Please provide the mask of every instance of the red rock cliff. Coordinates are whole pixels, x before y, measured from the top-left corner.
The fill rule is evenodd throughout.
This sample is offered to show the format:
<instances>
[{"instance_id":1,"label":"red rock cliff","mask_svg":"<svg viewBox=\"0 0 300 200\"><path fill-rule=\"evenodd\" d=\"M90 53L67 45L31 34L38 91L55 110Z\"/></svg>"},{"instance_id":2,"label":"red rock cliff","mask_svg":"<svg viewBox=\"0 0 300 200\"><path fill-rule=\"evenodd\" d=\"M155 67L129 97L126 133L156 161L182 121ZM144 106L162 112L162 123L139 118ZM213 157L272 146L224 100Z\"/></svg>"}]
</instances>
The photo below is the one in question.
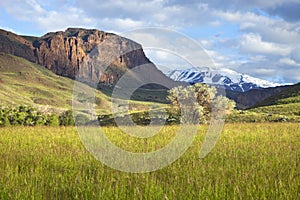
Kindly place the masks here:
<instances>
[{"instance_id":1,"label":"red rock cliff","mask_svg":"<svg viewBox=\"0 0 300 200\"><path fill-rule=\"evenodd\" d=\"M26 59L41 65L59 75L65 76L73 79L77 77L87 81L100 82L108 84L114 84L126 70L144 64L152 64L145 55L141 46L135 42L111 33L108 33L94 29L90 30L77 28L70 28L64 31L49 33L39 38L20 36L4 30L0 30L0 51L12 54ZM157 71L161 77L161 71ZM155 67L153 64L152 71Z\"/></svg>"},{"instance_id":2,"label":"red rock cliff","mask_svg":"<svg viewBox=\"0 0 300 200\"><path fill-rule=\"evenodd\" d=\"M151 63L145 55L140 45L128 39L112 34L97 30L92 30L69 28L64 32L48 33L33 43L35 55L37 63L59 75L66 76L74 79L76 76L88 80L104 82L112 84L128 69L147 63Z\"/></svg>"}]
</instances>

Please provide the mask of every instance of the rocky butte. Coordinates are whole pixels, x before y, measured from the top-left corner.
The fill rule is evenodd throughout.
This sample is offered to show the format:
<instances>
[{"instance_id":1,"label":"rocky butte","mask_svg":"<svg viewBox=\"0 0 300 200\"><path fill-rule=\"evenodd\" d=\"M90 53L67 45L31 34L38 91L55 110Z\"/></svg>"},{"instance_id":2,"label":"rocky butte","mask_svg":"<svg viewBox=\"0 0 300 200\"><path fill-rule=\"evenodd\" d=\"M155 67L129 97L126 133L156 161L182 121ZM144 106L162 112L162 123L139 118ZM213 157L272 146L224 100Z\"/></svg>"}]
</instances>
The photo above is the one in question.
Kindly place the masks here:
<instances>
[{"instance_id":1,"label":"rocky butte","mask_svg":"<svg viewBox=\"0 0 300 200\"><path fill-rule=\"evenodd\" d=\"M143 69L143 75L147 74L155 77L153 82L156 80L164 80L172 85L174 83L160 71L156 67L145 55L141 45L133 41L117 35L94 29L69 28L65 31L51 32L41 37L20 36L4 30L0 30L0 51L22 57L45 67L58 75L68 77L73 79L77 78L85 82L103 83L109 85L114 85L125 72L137 66L146 65Z\"/></svg>"}]
</instances>

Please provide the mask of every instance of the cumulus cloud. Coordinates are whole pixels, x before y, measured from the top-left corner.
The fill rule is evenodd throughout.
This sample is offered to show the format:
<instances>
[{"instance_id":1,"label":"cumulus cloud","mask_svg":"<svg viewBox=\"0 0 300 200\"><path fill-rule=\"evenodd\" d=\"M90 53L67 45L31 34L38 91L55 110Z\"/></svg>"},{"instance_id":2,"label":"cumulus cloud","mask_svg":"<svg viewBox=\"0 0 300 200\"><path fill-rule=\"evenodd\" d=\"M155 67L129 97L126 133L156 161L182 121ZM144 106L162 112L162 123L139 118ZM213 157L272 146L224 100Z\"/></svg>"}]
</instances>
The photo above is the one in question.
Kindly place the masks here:
<instances>
[{"instance_id":1,"label":"cumulus cloud","mask_svg":"<svg viewBox=\"0 0 300 200\"><path fill-rule=\"evenodd\" d=\"M299 23L290 22L280 18L273 18L264 13L264 15L248 11L244 12L241 11L219 10L215 12L217 16L228 22L238 25L238 29L241 35L231 39L236 40L238 48L238 55L242 56L242 58L247 61L240 64L238 70L247 73L247 72L251 75L271 80L267 76L271 77L277 73L276 78L278 81L299 82L300 80L296 70L289 70L293 68L299 67L300 63L298 57L298 49L300 45L300 27ZM224 44L220 43L218 44L222 45ZM238 60L242 59L236 58Z\"/></svg>"},{"instance_id":2,"label":"cumulus cloud","mask_svg":"<svg viewBox=\"0 0 300 200\"><path fill-rule=\"evenodd\" d=\"M171 69L182 66L181 68L194 66L195 67L205 66L214 67L214 64L212 59L197 41L171 29L157 28L146 28L144 29L139 29L123 33L122 32L122 36L133 39L141 44L148 55L156 63L161 63L167 67ZM156 50L159 53L155 53ZM170 62L166 62L167 59Z\"/></svg>"},{"instance_id":3,"label":"cumulus cloud","mask_svg":"<svg viewBox=\"0 0 300 200\"><path fill-rule=\"evenodd\" d=\"M146 2L137 0L127 1L117 0L108 0L104 2L100 2L97 0L78 0L75 5L80 8L88 14L89 16L101 21L101 18L108 18L115 22L118 19L122 19L127 18L139 22L138 25L141 26L156 26L167 27L179 30L184 27L202 26L208 24L215 26L219 26L220 22L216 21L210 7L205 3L198 2L194 2L194 4L190 5L183 2L174 4L170 4L170 2L165 0L151 0ZM126 30L127 27L119 26L116 27L115 24L111 24L115 29ZM103 22L98 24L106 26Z\"/></svg>"},{"instance_id":4,"label":"cumulus cloud","mask_svg":"<svg viewBox=\"0 0 300 200\"><path fill-rule=\"evenodd\" d=\"M240 49L243 53L268 54L274 55L285 56L291 53L291 49L289 46L276 44L263 41L262 40L261 36L258 34L249 33L242 36L240 44Z\"/></svg>"},{"instance_id":5,"label":"cumulus cloud","mask_svg":"<svg viewBox=\"0 0 300 200\"><path fill-rule=\"evenodd\" d=\"M53 11L46 12L42 15L41 16L37 16L35 20L38 26L47 32L52 31L64 30L69 27L82 27L91 28L95 27L96 23L95 22L92 18L87 17L82 11L76 8L71 7L65 9L65 12L61 12ZM59 20L62 19L64 20Z\"/></svg>"},{"instance_id":6,"label":"cumulus cloud","mask_svg":"<svg viewBox=\"0 0 300 200\"><path fill-rule=\"evenodd\" d=\"M236 23L240 26L240 30L246 32L253 32L258 33L262 36L264 40L272 42L283 43L294 43L298 41L300 42L300 28L299 24L295 24L287 22L281 19L275 19L250 12L244 12L244 13L237 11L238 12L221 11L217 11L216 14L219 17L230 22Z\"/></svg>"},{"instance_id":7,"label":"cumulus cloud","mask_svg":"<svg viewBox=\"0 0 300 200\"><path fill-rule=\"evenodd\" d=\"M9 1L5 0L0 3L0 5L4 7L9 14L22 21L30 21L35 27L44 31L54 31L63 30L70 26L89 27L94 27L95 23L92 18L87 17L83 11L79 8L73 7L68 4L64 4L59 6L59 4L51 4L51 6L45 2L41 3L36 0L13 0Z\"/></svg>"},{"instance_id":8,"label":"cumulus cloud","mask_svg":"<svg viewBox=\"0 0 300 200\"><path fill-rule=\"evenodd\" d=\"M8 13L9 13L19 20L28 20L33 19L30 17L35 16L41 15L46 11L34 0L15 0L11 1L7 0L3 0L0 4L1 7L5 7Z\"/></svg>"}]
</instances>

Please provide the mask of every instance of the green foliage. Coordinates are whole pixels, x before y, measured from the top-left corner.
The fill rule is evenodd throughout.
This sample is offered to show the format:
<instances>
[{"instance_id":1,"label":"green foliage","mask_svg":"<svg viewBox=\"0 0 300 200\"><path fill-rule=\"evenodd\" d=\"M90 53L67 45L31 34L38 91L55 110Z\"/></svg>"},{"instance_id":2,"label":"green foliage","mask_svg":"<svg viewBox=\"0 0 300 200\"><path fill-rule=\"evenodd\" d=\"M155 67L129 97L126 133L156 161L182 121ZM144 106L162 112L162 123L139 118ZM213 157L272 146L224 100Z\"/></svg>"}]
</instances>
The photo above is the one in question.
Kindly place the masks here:
<instances>
[{"instance_id":1,"label":"green foliage","mask_svg":"<svg viewBox=\"0 0 300 200\"><path fill-rule=\"evenodd\" d=\"M22 105L16 108L4 107L0 107L0 127L11 126L60 126L58 125L65 126L74 126L75 124L71 109L64 112L60 115L54 113L50 114L45 114L38 111L34 108L29 106L24 106ZM89 121L89 119L86 115L78 114L76 120L78 121L78 125L83 125Z\"/></svg>"},{"instance_id":2,"label":"green foliage","mask_svg":"<svg viewBox=\"0 0 300 200\"><path fill-rule=\"evenodd\" d=\"M46 125L51 126L59 126L59 116L56 114L52 114L48 116L46 123Z\"/></svg>"},{"instance_id":3,"label":"green foliage","mask_svg":"<svg viewBox=\"0 0 300 200\"><path fill-rule=\"evenodd\" d=\"M64 126L74 126L75 124L75 122L73 116L73 112L70 110L68 110L64 112L59 116L59 125Z\"/></svg>"},{"instance_id":4,"label":"green foliage","mask_svg":"<svg viewBox=\"0 0 300 200\"><path fill-rule=\"evenodd\" d=\"M9 111L3 108L1 108L0 111L0 125L1 127L10 126L11 124L9 118Z\"/></svg>"},{"instance_id":5,"label":"green foliage","mask_svg":"<svg viewBox=\"0 0 300 200\"><path fill-rule=\"evenodd\" d=\"M139 112L130 114L130 116L132 119L132 120L135 124L142 125L149 125L151 121L151 117L149 111L145 111L143 112Z\"/></svg>"},{"instance_id":6,"label":"green foliage","mask_svg":"<svg viewBox=\"0 0 300 200\"><path fill-rule=\"evenodd\" d=\"M166 111L164 110L156 110L148 111L143 111L135 112L121 116L115 116L111 114L103 115L99 115L98 117L98 121L101 126L116 126L115 118L116 118L119 124L117 125L128 125L128 119L131 119L134 124L142 126L149 125L150 123L154 124L163 125L163 124L170 125L179 124L180 122L180 116L178 112L173 109L167 109ZM161 114L165 112L163 111L167 112L165 114Z\"/></svg>"},{"instance_id":7,"label":"green foliage","mask_svg":"<svg viewBox=\"0 0 300 200\"><path fill-rule=\"evenodd\" d=\"M39 112L35 109L31 107L21 105L20 107L14 108L3 107L1 108L0 117L0 126L19 125L27 126L31 126L46 125L46 120L48 116L43 114Z\"/></svg>"},{"instance_id":8,"label":"green foliage","mask_svg":"<svg viewBox=\"0 0 300 200\"><path fill-rule=\"evenodd\" d=\"M227 98L223 96L216 96L213 101L213 105L212 103L213 108L217 115L219 111L220 112L226 111L225 112L227 113L225 114L230 114L230 113L235 110L233 109L236 107L236 103L234 101Z\"/></svg>"}]
</instances>

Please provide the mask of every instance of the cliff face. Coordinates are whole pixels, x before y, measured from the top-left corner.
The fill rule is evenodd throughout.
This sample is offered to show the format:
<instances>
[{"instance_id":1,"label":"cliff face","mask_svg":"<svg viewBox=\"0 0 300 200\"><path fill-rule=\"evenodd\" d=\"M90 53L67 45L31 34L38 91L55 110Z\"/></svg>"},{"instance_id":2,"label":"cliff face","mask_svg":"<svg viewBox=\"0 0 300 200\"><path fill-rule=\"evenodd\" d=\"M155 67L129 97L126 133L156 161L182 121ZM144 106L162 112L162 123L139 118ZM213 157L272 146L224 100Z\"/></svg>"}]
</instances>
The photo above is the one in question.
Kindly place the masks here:
<instances>
[{"instance_id":1,"label":"cliff face","mask_svg":"<svg viewBox=\"0 0 300 200\"><path fill-rule=\"evenodd\" d=\"M84 29L70 28L63 32L49 33L39 38L34 38L24 37L2 30L0 32L0 51L18 56L41 65L59 75L68 77L74 79L79 78L85 81L101 82L107 84L113 84L129 69L145 64L151 64L154 66L145 55L140 45L130 40L117 35L97 30L90 30ZM158 69L156 73L161 73Z\"/></svg>"},{"instance_id":2,"label":"cliff face","mask_svg":"<svg viewBox=\"0 0 300 200\"><path fill-rule=\"evenodd\" d=\"M59 75L66 76L74 79L76 77L88 80L104 82L112 85L128 68L132 68L150 62L145 56L141 46L134 42L116 35L97 30L74 29L70 28L63 32L49 33L33 43L35 50L35 55L37 59L37 63Z\"/></svg>"}]
</instances>

